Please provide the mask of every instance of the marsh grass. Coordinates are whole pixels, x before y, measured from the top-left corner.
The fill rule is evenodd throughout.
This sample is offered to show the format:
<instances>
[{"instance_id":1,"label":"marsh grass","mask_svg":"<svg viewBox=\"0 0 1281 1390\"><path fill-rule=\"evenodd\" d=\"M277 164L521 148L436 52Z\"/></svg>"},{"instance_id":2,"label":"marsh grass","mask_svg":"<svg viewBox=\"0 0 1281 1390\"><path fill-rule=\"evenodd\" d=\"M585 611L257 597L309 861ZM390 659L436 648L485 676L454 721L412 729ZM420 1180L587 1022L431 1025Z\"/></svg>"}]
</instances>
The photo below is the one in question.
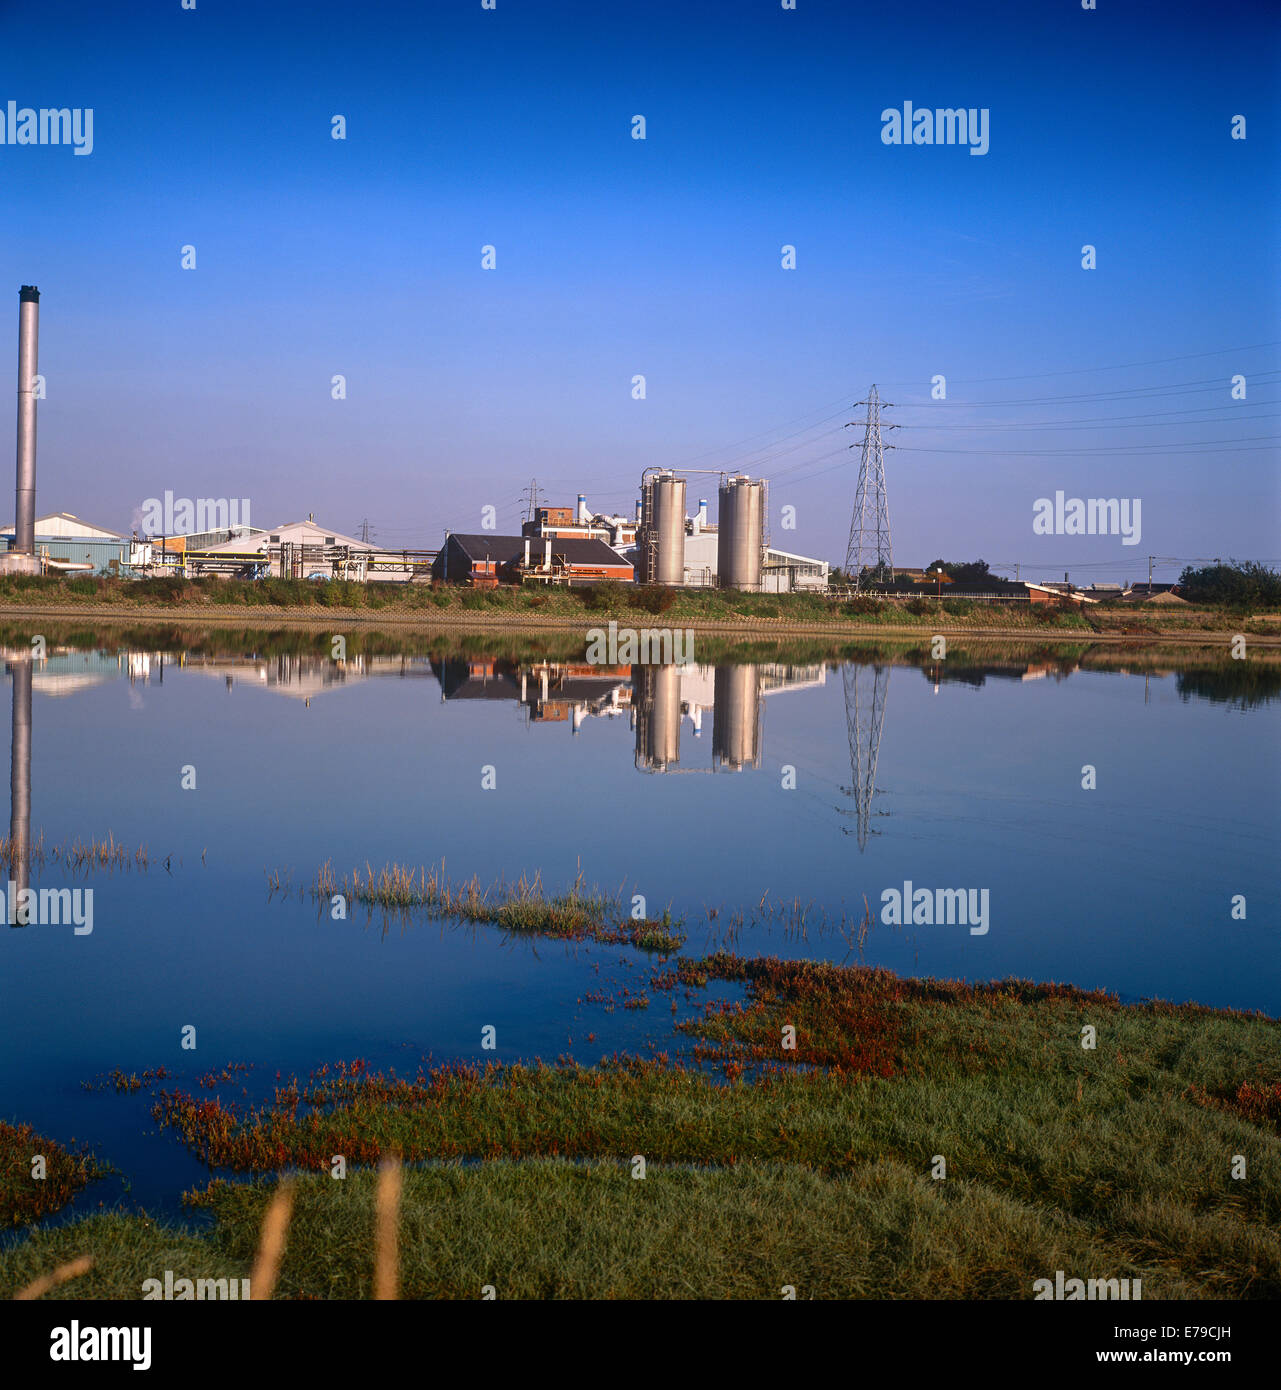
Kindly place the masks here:
<instances>
[{"instance_id":1,"label":"marsh grass","mask_svg":"<svg viewBox=\"0 0 1281 1390\"><path fill-rule=\"evenodd\" d=\"M92 836L87 842L80 839L46 848L42 832L28 847L26 856L28 867L43 867L50 863L81 873L101 869L110 871L133 869L146 872L153 860L145 844L132 849L114 840L113 832L109 832L103 841ZM0 836L0 861L14 866L22 856L11 838ZM157 861L170 870L172 856Z\"/></svg>"},{"instance_id":2,"label":"marsh grass","mask_svg":"<svg viewBox=\"0 0 1281 1390\"><path fill-rule=\"evenodd\" d=\"M405 1170L397 1231L401 1299L476 1299L488 1283L500 1299L779 1299L783 1284L795 1286L799 1299L898 1298L928 1299L1031 1298L1033 1281L1058 1268L1144 1278L1144 1297L1201 1297L1207 1284L1120 1247L1086 1226L1026 1205L967 1179L932 1182L913 1166L886 1159L831 1177L804 1168L748 1161L727 1169L649 1164L645 1181L633 1180L628 1162L498 1161L478 1167L450 1164ZM0 1293L86 1249L93 1252L93 1267L79 1279L50 1291L47 1298L138 1298L142 1281L167 1267L188 1278L242 1278L251 1267L271 1186L215 1181L201 1198L216 1220L208 1238L177 1232L141 1218L109 1215L39 1234L15 1251L0 1253ZM300 1299L368 1299L376 1294L372 1250L377 1223L377 1173L358 1171L340 1183L316 1174L299 1177L274 1297Z\"/></svg>"},{"instance_id":3,"label":"marsh grass","mask_svg":"<svg viewBox=\"0 0 1281 1390\"><path fill-rule=\"evenodd\" d=\"M477 876L457 883L446 877L444 866L413 868L391 862L377 871L367 862L363 872L358 868L339 877L328 860L318 871L314 883L305 892L323 907L336 896L410 920L420 917L490 925L518 934L626 945L665 954L677 951L686 939L668 910L657 920L627 920L620 893L608 894L595 887L589 889L581 872L567 891L555 895L545 892L539 875L484 886ZM290 879L277 872L268 876L270 895L290 893Z\"/></svg>"}]
</instances>

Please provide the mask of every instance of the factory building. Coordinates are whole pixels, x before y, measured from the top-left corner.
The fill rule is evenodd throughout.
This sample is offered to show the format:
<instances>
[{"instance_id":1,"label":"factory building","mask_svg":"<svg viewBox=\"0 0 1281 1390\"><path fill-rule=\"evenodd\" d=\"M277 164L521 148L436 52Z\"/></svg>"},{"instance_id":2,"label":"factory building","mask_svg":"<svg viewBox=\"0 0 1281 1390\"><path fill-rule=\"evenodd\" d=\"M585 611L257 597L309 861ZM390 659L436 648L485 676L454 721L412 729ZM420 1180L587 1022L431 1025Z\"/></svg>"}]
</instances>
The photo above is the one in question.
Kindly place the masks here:
<instances>
[{"instance_id":1,"label":"factory building","mask_svg":"<svg viewBox=\"0 0 1281 1390\"><path fill-rule=\"evenodd\" d=\"M105 575L127 574L135 564L143 563L143 549L127 537L84 521L70 513L58 512L36 518L34 522L34 547L36 556L48 571ZM11 524L0 533L7 551L15 548L15 525Z\"/></svg>"},{"instance_id":2,"label":"factory building","mask_svg":"<svg viewBox=\"0 0 1281 1390\"><path fill-rule=\"evenodd\" d=\"M260 566L273 577L305 578L315 572L331 573L335 552L341 550L357 556L373 550L368 544L319 525L310 516L305 520L246 535L238 535L217 543L198 554L194 546L188 546L187 572L194 574L226 567L226 559L244 559Z\"/></svg>"},{"instance_id":3,"label":"factory building","mask_svg":"<svg viewBox=\"0 0 1281 1390\"><path fill-rule=\"evenodd\" d=\"M576 735L588 718L608 718L628 713L631 667L558 662L518 663L510 660L450 657L430 663L440 685L442 702L461 700L511 701L523 707L530 724L564 724Z\"/></svg>"},{"instance_id":4,"label":"factory building","mask_svg":"<svg viewBox=\"0 0 1281 1390\"><path fill-rule=\"evenodd\" d=\"M826 590L829 584L830 566L827 561L799 555L768 546L764 551L760 588L760 592L777 593Z\"/></svg>"},{"instance_id":5,"label":"factory building","mask_svg":"<svg viewBox=\"0 0 1281 1390\"><path fill-rule=\"evenodd\" d=\"M237 526L196 533L169 535L152 535L147 538L157 563L165 562L162 557L176 556L182 558L189 552L201 552L236 540L247 540L264 535L263 527Z\"/></svg>"},{"instance_id":6,"label":"factory building","mask_svg":"<svg viewBox=\"0 0 1281 1390\"><path fill-rule=\"evenodd\" d=\"M184 653L180 663L186 672L206 676L221 681L229 694L238 688L263 691L301 701L306 707L317 695L350 688L372 678L419 679L430 677L432 668L426 658L399 656L374 656L356 655L340 660L303 654L281 653L271 657L254 655L238 657Z\"/></svg>"},{"instance_id":7,"label":"factory building","mask_svg":"<svg viewBox=\"0 0 1281 1390\"><path fill-rule=\"evenodd\" d=\"M465 584L475 587L492 587L500 583L534 582L577 585L598 583L603 580L632 581L633 566L600 538L565 538L539 535L503 536L488 533L472 534L450 532L432 567L432 578L442 582Z\"/></svg>"},{"instance_id":8,"label":"factory building","mask_svg":"<svg viewBox=\"0 0 1281 1390\"><path fill-rule=\"evenodd\" d=\"M417 550L386 551L315 522L310 514L306 519L265 530L247 531L198 551L189 536L182 557L182 569L189 577L217 574L246 577L315 578L367 581L406 582L427 577L436 552Z\"/></svg>"},{"instance_id":9,"label":"factory building","mask_svg":"<svg viewBox=\"0 0 1281 1390\"><path fill-rule=\"evenodd\" d=\"M638 519L616 514L590 512L585 495L580 493L575 507L538 507L532 519L522 524L522 535L537 538L599 540L621 553L635 544Z\"/></svg>"}]
</instances>

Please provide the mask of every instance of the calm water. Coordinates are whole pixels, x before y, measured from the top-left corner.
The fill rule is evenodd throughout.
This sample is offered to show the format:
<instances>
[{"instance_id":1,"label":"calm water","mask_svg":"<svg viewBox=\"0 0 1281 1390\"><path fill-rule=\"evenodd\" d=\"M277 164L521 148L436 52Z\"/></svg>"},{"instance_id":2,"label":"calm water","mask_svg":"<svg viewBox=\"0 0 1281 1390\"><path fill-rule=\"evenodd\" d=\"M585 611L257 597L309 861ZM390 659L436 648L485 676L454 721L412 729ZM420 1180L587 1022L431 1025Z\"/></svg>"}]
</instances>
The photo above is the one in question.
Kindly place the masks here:
<instances>
[{"instance_id":1,"label":"calm water","mask_svg":"<svg viewBox=\"0 0 1281 1390\"><path fill-rule=\"evenodd\" d=\"M37 863L31 885L93 887L93 933L40 924L2 931L0 1117L30 1122L57 1139L87 1141L128 1176L130 1200L164 1213L204 1171L151 1122L147 1097L84 1092L81 1083L103 1072L167 1066L180 1086L232 1060L255 1063L245 1083L254 1095L282 1072L355 1056L410 1072L423 1060L572 1056L587 1063L614 1049L679 1048L665 994L647 1012L620 1007L648 981L647 959L612 947L520 939L433 922L407 926L358 910L344 923L297 897L269 899L268 872L308 885L320 865L446 864L450 878L540 876L550 890L584 877L684 918L688 953L731 941L738 952L860 960L913 974L982 979L1009 975L1281 1013L1278 756L1281 714L1277 677L1235 669L1131 674L1005 654L986 663L899 661L607 670L482 656L355 658L344 670L316 657L57 649L33 667L16 648L6 668L15 708L19 812L30 704L30 827L45 848L93 836L149 847L151 869L80 876ZM987 890L989 926L882 924L882 890L915 887ZM807 905L803 934L768 912L782 898ZM863 917L865 895L875 917L861 952L839 921ZM497 1027L497 1053L480 1052L482 1026ZM180 1049L183 1026L197 1027L197 1051ZM99 1185L78 1207L120 1195ZM1233 896L1245 897L1246 920L1232 919ZM1085 765L1096 768L1096 789L1081 788Z\"/></svg>"}]
</instances>

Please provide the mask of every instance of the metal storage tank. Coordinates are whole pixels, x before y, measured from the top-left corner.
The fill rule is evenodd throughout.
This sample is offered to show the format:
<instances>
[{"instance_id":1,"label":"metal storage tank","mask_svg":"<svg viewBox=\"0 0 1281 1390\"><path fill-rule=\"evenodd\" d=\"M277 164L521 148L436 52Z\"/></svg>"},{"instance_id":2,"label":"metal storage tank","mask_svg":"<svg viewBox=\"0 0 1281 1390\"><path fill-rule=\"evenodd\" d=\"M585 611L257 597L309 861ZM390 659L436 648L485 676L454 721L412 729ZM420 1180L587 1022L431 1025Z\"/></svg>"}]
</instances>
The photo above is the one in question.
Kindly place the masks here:
<instances>
[{"instance_id":1,"label":"metal storage tank","mask_svg":"<svg viewBox=\"0 0 1281 1390\"><path fill-rule=\"evenodd\" d=\"M635 762L637 767L660 771L679 763L681 720L680 667L674 664L662 665L634 666L633 671L633 707L636 712L636 743Z\"/></svg>"},{"instance_id":2,"label":"metal storage tank","mask_svg":"<svg viewBox=\"0 0 1281 1390\"><path fill-rule=\"evenodd\" d=\"M762 753L761 722L761 683L758 665L740 665L718 666L715 673L713 719L713 761L715 766L738 770L744 767L759 767Z\"/></svg>"},{"instance_id":3,"label":"metal storage tank","mask_svg":"<svg viewBox=\"0 0 1281 1390\"><path fill-rule=\"evenodd\" d=\"M643 502L645 534L641 546L641 571L643 583L679 586L684 582L686 480L669 474L659 474L647 480Z\"/></svg>"},{"instance_id":4,"label":"metal storage tank","mask_svg":"<svg viewBox=\"0 0 1281 1390\"><path fill-rule=\"evenodd\" d=\"M760 588L764 534L764 483L739 476L728 479L719 489L718 582L721 587L749 590Z\"/></svg>"}]
</instances>

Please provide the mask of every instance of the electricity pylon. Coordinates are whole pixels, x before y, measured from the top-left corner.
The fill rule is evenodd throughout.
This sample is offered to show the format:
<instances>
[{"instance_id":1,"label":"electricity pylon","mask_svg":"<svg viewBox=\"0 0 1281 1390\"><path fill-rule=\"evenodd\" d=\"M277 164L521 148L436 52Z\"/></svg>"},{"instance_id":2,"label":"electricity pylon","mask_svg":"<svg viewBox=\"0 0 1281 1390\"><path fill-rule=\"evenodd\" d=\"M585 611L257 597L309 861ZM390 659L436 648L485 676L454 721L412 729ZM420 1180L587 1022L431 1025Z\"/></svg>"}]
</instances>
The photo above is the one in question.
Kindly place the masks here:
<instances>
[{"instance_id":1,"label":"electricity pylon","mask_svg":"<svg viewBox=\"0 0 1281 1390\"><path fill-rule=\"evenodd\" d=\"M532 478L528 490L522 491L521 498L528 497L528 506L526 519L530 522L536 521L539 507L539 489L536 478Z\"/></svg>"},{"instance_id":2,"label":"electricity pylon","mask_svg":"<svg viewBox=\"0 0 1281 1390\"><path fill-rule=\"evenodd\" d=\"M867 578L893 579L892 545L884 471L884 449L893 447L882 442L881 428L892 429L898 426L881 423L880 413L882 406L874 383L866 400L856 404L867 406L867 420L848 423L865 425L859 474L845 563L846 577L851 579L856 590L862 589Z\"/></svg>"},{"instance_id":3,"label":"electricity pylon","mask_svg":"<svg viewBox=\"0 0 1281 1390\"><path fill-rule=\"evenodd\" d=\"M851 793L855 803L854 811L860 852L866 847L885 709L890 667L847 664L842 668L852 781Z\"/></svg>"}]
</instances>

